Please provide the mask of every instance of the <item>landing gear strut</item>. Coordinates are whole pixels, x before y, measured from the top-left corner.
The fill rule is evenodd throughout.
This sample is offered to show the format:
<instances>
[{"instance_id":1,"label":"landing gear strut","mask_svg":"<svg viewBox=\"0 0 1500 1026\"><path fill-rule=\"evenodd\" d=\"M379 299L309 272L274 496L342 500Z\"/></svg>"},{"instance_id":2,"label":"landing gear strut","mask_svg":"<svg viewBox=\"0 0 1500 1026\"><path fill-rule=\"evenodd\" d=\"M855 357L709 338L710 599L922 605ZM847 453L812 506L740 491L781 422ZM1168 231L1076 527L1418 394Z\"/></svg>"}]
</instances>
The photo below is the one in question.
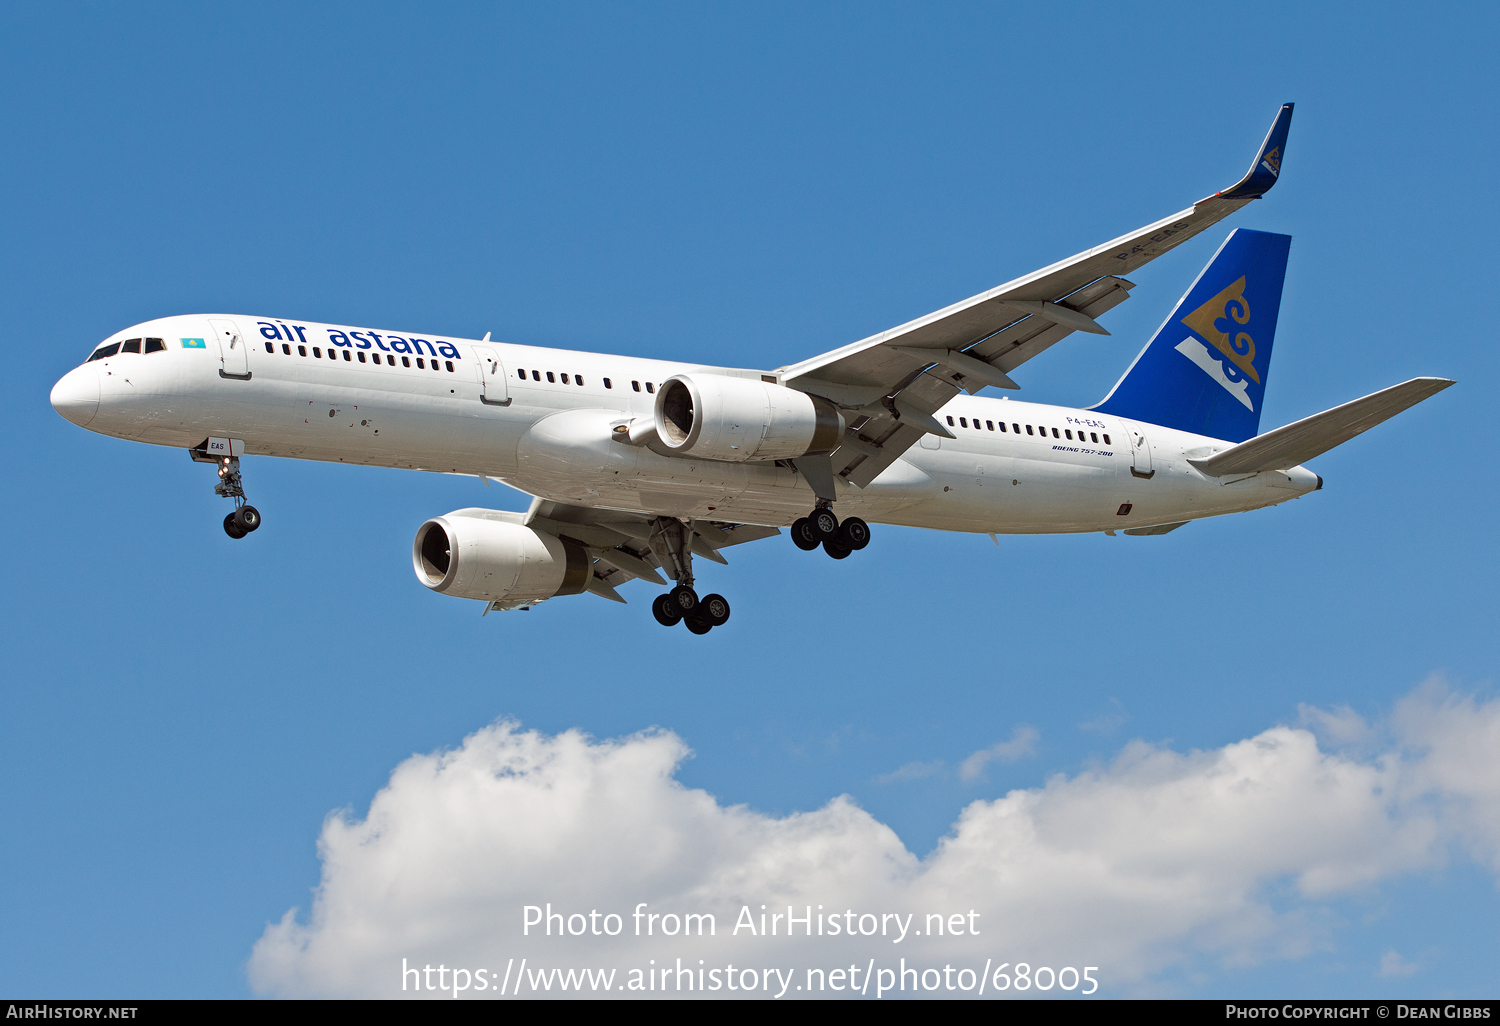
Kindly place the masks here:
<instances>
[{"instance_id":1,"label":"landing gear strut","mask_svg":"<svg viewBox=\"0 0 1500 1026\"><path fill-rule=\"evenodd\" d=\"M216 457L207 455L206 444L188 451L196 462L208 462L216 465L220 481L214 488L215 495L233 499L236 509L226 516L223 522L224 531L230 538L241 539L261 526L262 519L258 509L247 503L240 468L239 458L233 455Z\"/></svg>"},{"instance_id":2,"label":"landing gear strut","mask_svg":"<svg viewBox=\"0 0 1500 1026\"><path fill-rule=\"evenodd\" d=\"M706 634L714 627L723 625L730 617L730 605L724 597L715 593L700 598L693 587L692 558L693 525L674 518L659 517L653 522L649 544L662 566L676 582L676 586L652 602L652 613L660 624L670 627L682 622L693 634Z\"/></svg>"},{"instance_id":3,"label":"landing gear strut","mask_svg":"<svg viewBox=\"0 0 1500 1026\"><path fill-rule=\"evenodd\" d=\"M836 559L846 558L851 552L864 548L869 544L871 533L868 523L857 517L852 517L840 522L830 507L821 502L809 515L794 522L790 529L792 540L800 549L811 551L821 545L827 554Z\"/></svg>"}]
</instances>

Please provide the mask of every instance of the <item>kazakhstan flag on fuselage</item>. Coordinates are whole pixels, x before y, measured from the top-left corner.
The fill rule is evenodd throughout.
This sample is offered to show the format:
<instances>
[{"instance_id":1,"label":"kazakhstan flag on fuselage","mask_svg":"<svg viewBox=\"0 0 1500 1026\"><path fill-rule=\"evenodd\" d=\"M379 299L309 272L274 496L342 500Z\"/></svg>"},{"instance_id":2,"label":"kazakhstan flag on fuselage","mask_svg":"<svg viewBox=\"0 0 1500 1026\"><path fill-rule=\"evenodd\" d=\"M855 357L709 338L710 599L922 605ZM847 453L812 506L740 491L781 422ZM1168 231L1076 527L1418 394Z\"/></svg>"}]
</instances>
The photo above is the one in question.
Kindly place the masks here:
<instances>
[{"instance_id":1,"label":"kazakhstan flag on fuselage","mask_svg":"<svg viewBox=\"0 0 1500 1026\"><path fill-rule=\"evenodd\" d=\"M203 338L180 338L182 348L206 348L205 341Z\"/></svg>"}]
</instances>

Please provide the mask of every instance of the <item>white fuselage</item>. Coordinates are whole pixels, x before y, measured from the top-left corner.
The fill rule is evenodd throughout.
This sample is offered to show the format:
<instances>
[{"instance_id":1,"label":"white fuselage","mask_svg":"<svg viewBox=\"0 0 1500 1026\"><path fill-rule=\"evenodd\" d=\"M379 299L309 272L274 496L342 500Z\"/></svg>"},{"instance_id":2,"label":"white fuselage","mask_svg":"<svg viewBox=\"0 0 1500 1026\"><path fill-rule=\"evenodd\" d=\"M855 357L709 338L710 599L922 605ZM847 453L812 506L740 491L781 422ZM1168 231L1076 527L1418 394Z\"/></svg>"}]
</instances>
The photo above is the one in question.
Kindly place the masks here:
<instances>
[{"instance_id":1,"label":"white fuselage","mask_svg":"<svg viewBox=\"0 0 1500 1026\"><path fill-rule=\"evenodd\" d=\"M813 507L814 493L796 470L782 463L713 461L672 456L612 439L614 426L653 415L654 389L673 374L692 372L760 377L763 373L555 349L407 334L241 315L195 315L146 321L105 341L160 337L165 351L118 354L82 364L58 382L53 402L69 419L101 434L188 449L211 437L243 439L246 454L480 475L555 501L658 515L785 527ZM1147 527L1278 504L1317 488L1318 478L1302 468L1224 479L1202 475L1187 460L1227 448L1228 442L1077 409L961 395L936 414L957 438L927 435L863 489L839 481L837 512L874 522L966 532L1059 533Z\"/></svg>"}]
</instances>

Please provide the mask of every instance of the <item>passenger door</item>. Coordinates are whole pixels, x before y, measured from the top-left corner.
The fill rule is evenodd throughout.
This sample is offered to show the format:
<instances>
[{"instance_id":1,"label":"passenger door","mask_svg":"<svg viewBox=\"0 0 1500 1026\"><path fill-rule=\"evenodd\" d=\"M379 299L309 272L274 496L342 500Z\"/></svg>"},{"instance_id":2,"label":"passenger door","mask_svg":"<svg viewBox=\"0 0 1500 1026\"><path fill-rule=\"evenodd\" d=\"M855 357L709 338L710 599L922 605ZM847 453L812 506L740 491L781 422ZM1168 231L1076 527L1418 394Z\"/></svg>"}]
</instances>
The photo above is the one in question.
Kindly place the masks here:
<instances>
[{"instance_id":1,"label":"passenger door","mask_svg":"<svg viewBox=\"0 0 1500 1026\"><path fill-rule=\"evenodd\" d=\"M1132 463L1131 474L1139 478L1150 479L1154 474L1150 442L1143 430L1144 426L1131 422L1125 422L1126 436L1132 452Z\"/></svg>"},{"instance_id":2,"label":"passenger door","mask_svg":"<svg viewBox=\"0 0 1500 1026\"><path fill-rule=\"evenodd\" d=\"M222 377L243 380L250 380L250 373L248 367L248 342L241 334L235 322L227 319L210 319L209 323L218 341L222 365L220 373Z\"/></svg>"},{"instance_id":3,"label":"passenger door","mask_svg":"<svg viewBox=\"0 0 1500 1026\"><path fill-rule=\"evenodd\" d=\"M508 395L508 386L506 372L498 355L494 350L486 347L475 347L475 353L479 360L481 384L480 397L482 404L494 406L509 406L511 401Z\"/></svg>"}]
</instances>

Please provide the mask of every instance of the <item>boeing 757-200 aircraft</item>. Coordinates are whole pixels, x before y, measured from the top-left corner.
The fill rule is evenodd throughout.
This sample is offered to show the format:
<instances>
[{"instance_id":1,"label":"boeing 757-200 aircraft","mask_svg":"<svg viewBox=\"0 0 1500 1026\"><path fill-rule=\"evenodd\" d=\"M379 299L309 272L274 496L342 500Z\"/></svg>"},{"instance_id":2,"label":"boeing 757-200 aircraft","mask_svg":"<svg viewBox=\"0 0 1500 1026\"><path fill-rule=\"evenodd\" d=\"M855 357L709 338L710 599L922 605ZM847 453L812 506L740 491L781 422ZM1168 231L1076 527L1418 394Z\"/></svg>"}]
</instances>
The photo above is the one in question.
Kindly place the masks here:
<instances>
[{"instance_id":1,"label":"boeing 757-200 aircraft","mask_svg":"<svg viewBox=\"0 0 1500 1026\"><path fill-rule=\"evenodd\" d=\"M1171 217L883 333L791 366L762 370L697 365L263 317L207 313L150 320L113 335L55 385L50 401L66 419L99 433L182 449L218 470L217 492L236 504L223 527L233 539L255 532L262 517L245 499L240 458L254 454L474 475L498 480L535 496L526 514L469 507L429 519L416 532L411 555L417 579L435 592L485 602L485 612L528 607L552 597L586 592L622 602L616 587L636 577L670 589L652 603L657 620L704 634L730 617L726 599L694 591L693 556L724 563L723 548L790 530L795 545L842 559L870 543L870 522L994 534L1077 532L1162 535L1194 519L1275 505L1322 487L1322 479L1300 465L1454 383L1442 378L1417 378L1261 435L1258 430L1290 238L1240 228L1226 241L1110 393L1092 408L1073 409L977 396L982 388L1016 389L1015 369L1074 331L1107 334L1098 318L1127 298L1134 285L1123 277L1265 194L1279 178L1292 109L1285 104L1243 180Z\"/></svg>"}]
</instances>

